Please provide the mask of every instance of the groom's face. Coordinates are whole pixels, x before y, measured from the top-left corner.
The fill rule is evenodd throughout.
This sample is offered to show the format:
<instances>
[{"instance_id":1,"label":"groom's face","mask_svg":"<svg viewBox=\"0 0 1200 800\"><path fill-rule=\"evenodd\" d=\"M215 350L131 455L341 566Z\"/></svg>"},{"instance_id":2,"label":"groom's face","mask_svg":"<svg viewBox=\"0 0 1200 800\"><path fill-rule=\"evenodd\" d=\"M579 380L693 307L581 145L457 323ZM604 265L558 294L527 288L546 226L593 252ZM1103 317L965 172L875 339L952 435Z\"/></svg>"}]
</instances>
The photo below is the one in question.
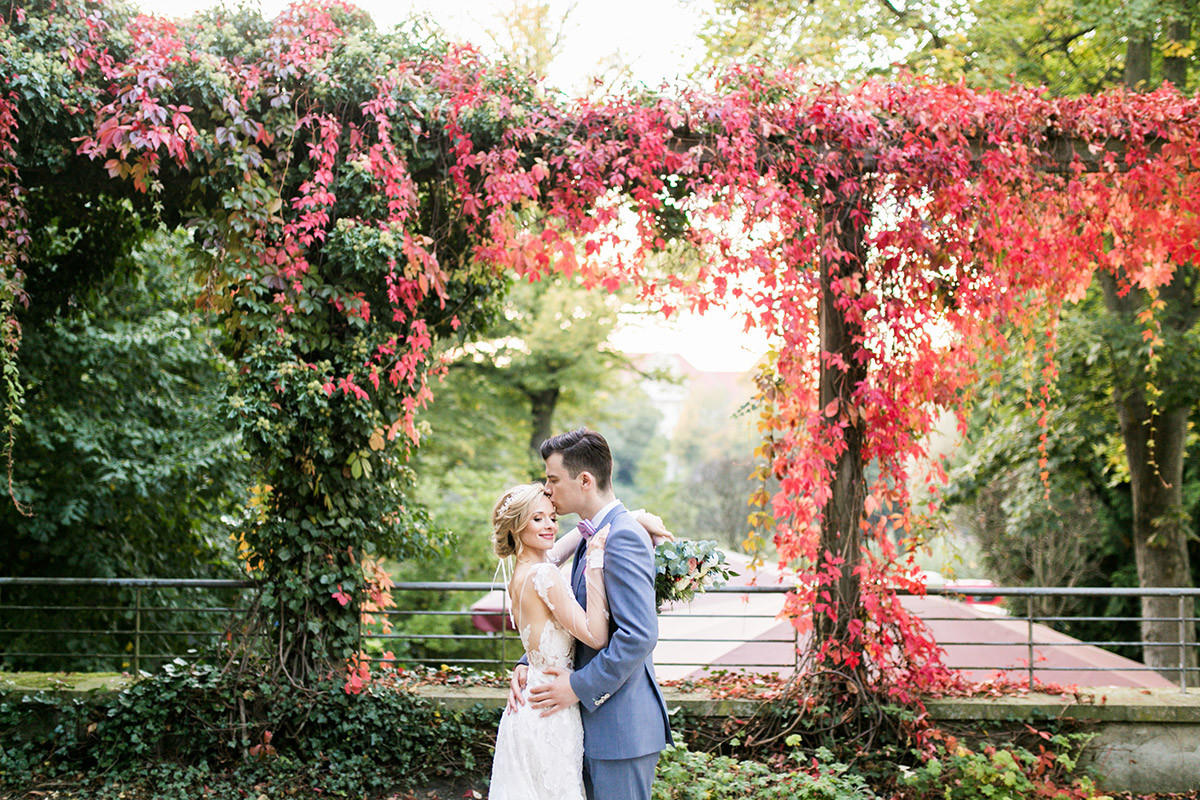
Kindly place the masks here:
<instances>
[{"instance_id":1,"label":"groom's face","mask_svg":"<svg viewBox=\"0 0 1200 800\"><path fill-rule=\"evenodd\" d=\"M546 492L559 514L578 513L582 505L583 495L582 478L586 474L582 472L573 479L563 464L561 453L552 453L546 460Z\"/></svg>"}]
</instances>

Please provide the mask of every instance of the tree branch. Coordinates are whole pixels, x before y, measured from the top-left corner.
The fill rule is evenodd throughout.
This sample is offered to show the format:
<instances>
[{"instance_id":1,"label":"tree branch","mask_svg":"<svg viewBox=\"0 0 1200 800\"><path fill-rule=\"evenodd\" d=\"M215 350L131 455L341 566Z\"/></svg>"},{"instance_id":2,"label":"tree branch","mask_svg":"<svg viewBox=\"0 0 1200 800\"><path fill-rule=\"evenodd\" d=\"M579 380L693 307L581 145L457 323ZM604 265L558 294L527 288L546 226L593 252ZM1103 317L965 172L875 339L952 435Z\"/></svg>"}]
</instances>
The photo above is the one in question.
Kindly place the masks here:
<instances>
[{"instance_id":1,"label":"tree branch","mask_svg":"<svg viewBox=\"0 0 1200 800\"><path fill-rule=\"evenodd\" d=\"M924 31L931 36L931 40L935 47L940 49L945 46L944 40L932 28L928 23L918 17L915 23L909 22L914 16L906 9L899 9L889 0L880 0L881 4L888 10L901 22L915 29Z\"/></svg>"}]
</instances>

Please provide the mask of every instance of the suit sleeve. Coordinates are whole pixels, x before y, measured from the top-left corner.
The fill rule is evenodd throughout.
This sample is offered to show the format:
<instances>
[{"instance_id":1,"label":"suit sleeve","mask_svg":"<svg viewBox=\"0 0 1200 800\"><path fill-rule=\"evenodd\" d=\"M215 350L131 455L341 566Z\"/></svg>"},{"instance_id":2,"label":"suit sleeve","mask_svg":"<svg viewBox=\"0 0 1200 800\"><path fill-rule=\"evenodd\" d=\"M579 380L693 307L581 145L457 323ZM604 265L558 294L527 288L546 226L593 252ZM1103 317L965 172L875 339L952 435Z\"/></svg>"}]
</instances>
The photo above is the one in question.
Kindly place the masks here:
<instances>
[{"instance_id":1,"label":"suit sleeve","mask_svg":"<svg viewBox=\"0 0 1200 800\"><path fill-rule=\"evenodd\" d=\"M638 529L622 527L611 531L606 542L603 573L612 629L608 644L585 666L570 675L571 685L584 711L591 713L617 690L638 670L643 669L646 658L651 655L657 642L658 624L654 599L654 562L648 539Z\"/></svg>"}]
</instances>

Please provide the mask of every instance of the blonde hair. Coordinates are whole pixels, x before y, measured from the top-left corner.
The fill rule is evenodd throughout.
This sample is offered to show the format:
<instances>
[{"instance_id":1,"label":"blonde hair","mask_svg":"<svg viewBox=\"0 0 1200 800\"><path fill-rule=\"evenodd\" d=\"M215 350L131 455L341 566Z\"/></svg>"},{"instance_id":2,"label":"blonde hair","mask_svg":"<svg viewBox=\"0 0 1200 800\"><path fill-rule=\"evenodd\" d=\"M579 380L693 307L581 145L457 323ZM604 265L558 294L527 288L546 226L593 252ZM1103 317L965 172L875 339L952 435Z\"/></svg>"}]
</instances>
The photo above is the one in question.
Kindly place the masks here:
<instances>
[{"instance_id":1,"label":"blonde hair","mask_svg":"<svg viewBox=\"0 0 1200 800\"><path fill-rule=\"evenodd\" d=\"M501 559L517 554L520 548L519 533L528 524L534 513L534 508L538 499L545 497L545 489L542 484L535 483L515 486L505 491L498 500L492 512L493 533L491 537L494 550Z\"/></svg>"}]
</instances>

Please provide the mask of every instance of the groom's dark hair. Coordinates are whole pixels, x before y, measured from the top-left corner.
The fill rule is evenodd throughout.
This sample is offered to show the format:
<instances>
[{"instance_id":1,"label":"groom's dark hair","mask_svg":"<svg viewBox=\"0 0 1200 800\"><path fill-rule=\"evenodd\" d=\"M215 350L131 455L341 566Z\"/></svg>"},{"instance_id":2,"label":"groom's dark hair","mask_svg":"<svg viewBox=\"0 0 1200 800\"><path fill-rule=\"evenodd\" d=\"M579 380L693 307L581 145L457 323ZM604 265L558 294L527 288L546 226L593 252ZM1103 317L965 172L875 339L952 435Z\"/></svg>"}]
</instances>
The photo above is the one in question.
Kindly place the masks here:
<instances>
[{"instance_id":1,"label":"groom's dark hair","mask_svg":"<svg viewBox=\"0 0 1200 800\"><path fill-rule=\"evenodd\" d=\"M576 478L581 472L586 471L594 475L599 491L606 491L610 489L613 462L610 448L604 437L596 431L590 431L585 427L553 436L543 442L540 448L541 457L545 460L555 453L561 454L564 466L572 478Z\"/></svg>"}]
</instances>

